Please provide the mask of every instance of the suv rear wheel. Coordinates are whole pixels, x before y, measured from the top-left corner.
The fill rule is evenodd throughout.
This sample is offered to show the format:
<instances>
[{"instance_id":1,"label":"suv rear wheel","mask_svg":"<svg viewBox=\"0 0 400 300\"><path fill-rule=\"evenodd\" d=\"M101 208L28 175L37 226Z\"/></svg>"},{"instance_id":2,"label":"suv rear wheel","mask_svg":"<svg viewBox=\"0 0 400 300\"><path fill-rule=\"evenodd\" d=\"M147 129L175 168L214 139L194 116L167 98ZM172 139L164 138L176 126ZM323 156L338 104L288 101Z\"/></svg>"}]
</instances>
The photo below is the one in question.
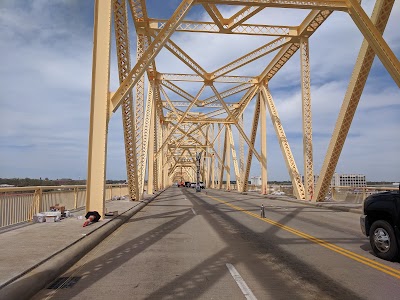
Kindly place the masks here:
<instances>
[{"instance_id":1,"label":"suv rear wheel","mask_svg":"<svg viewBox=\"0 0 400 300\"><path fill-rule=\"evenodd\" d=\"M395 234L392 226L386 221L382 220L378 220L373 223L370 229L369 238L370 236L370 243L374 253L379 257L383 259L392 261L397 258L398 254L398 247Z\"/></svg>"}]
</instances>

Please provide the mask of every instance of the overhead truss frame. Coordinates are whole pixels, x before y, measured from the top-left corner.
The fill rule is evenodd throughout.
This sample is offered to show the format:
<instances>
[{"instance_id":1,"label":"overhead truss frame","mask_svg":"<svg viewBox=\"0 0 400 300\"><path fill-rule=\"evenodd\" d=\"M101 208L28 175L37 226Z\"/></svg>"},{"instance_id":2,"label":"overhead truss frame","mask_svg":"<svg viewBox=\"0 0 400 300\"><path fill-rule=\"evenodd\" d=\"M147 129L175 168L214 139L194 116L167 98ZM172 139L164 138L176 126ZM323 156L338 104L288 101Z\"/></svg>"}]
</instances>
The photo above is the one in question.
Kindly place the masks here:
<instances>
[{"instance_id":1,"label":"overhead truss frame","mask_svg":"<svg viewBox=\"0 0 400 300\"><path fill-rule=\"evenodd\" d=\"M396 84L400 87L400 63L382 36L386 24L395 0L378 0L372 18L368 17L357 0L183 0L168 20L149 18L145 0L96 0L95 5L95 14L92 93L88 169L88 206L103 213L104 203L93 198L104 198L104 192L95 192L94 186L104 185L106 143L109 119L118 108L122 107L127 173L131 200L140 200L145 189L145 178L147 177L147 192L151 193L167 186L176 178L194 179L195 155L202 150L204 158L202 176L208 187L222 188L225 174L226 188L230 188L231 155L239 191L247 191L248 179L254 155L261 165L263 181L262 193L267 193L266 108L271 118L293 186L294 195L299 199L322 201L327 192L328 182L336 165L373 60L376 54ZM348 13L365 38L339 117L317 185L314 184L311 102L310 87L311 83L309 47L312 35L328 18L334 10ZM302 97L304 182L299 172L269 87L269 82L299 50L300 54L300 70ZM175 32L260 36L274 38L258 48L214 70L207 70L172 39ZM273 8L300 9L309 11L303 21L296 26L263 24L254 24L249 20L265 9ZM110 75L109 43L112 18L114 22L120 84L115 92L109 91L109 82L103 78ZM194 73L158 73L155 59L164 48ZM272 57L258 75L236 74L242 67L266 57ZM136 31L136 63L131 67L128 11L128 4ZM202 7L212 21L199 21L186 19L192 6ZM254 110L253 124L248 134L245 129L243 116L250 108ZM224 5L240 6L237 12L228 17L222 15L220 7ZM201 83L198 92L188 91L180 86L181 82ZM259 121L261 129L261 150L256 150L256 138ZM220 88L215 84L230 84L235 86L228 88ZM239 157L235 148L235 135L239 141ZM212 91L212 95L202 98L204 90ZM247 146L247 160L245 164L245 146ZM94 154L94 146L102 155ZM145 85L148 89L145 98ZM224 131L223 147L221 140Z\"/></svg>"}]
</instances>

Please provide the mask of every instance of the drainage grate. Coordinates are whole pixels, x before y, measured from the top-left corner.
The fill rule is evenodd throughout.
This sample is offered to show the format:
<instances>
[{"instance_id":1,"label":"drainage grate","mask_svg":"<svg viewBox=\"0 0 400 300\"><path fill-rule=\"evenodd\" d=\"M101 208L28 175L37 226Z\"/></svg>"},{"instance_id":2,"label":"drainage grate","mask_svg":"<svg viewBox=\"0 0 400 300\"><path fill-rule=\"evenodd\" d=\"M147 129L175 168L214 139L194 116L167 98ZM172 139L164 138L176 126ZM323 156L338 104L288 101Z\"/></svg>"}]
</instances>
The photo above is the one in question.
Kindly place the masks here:
<instances>
[{"instance_id":1,"label":"drainage grate","mask_svg":"<svg viewBox=\"0 0 400 300\"><path fill-rule=\"evenodd\" d=\"M47 289L56 289L65 288L69 288L75 285L81 278L82 277L61 277L59 278L48 286Z\"/></svg>"}]
</instances>

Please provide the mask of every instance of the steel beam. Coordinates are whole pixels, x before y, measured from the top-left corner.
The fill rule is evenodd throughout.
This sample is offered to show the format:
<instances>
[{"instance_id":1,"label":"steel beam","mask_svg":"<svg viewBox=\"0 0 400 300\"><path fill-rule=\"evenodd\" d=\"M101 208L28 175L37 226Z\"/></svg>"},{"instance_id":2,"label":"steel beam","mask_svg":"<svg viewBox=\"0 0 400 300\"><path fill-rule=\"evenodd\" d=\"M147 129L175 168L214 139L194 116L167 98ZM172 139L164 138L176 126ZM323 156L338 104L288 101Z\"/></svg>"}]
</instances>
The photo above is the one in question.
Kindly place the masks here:
<instances>
[{"instance_id":1,"label":"steel beam","mask_svg":"<svg viewBox=\"0 0 400 300\"><path fill-rule=\"evenodd\" d=\"M314 190L313 156L312 139L312 119L311 102L310 79L309 49L308 38L303 38L303 36L300 40L300 48L301 76L302 104L302 114L303 136L303 149L304 171L304 176L305 200L311 200L313 196Z\"/></svg>"},{"instance_id":2,"label":"steel beam","mask_svg":"<svg viewBox=\"0 0 400 300\"><path fill-rule=\"evenodd\" d=\"M109 115L109 106L110 56L111 28L111 22L112 4L111 0L95 1L94 18L94 33L92 73L91 99L88 155L88 168L86 198L86 211L97 211L104 218L105 198L106 155L107 143L107 138Z\"/></svg>"},{"instance_id":3,"label":"steel beam","mask_svg":"<svg viewBox=\"0 0 400 300\"><path fill-rule=\"evenodd\" d=\"M149 134L148 155L148 171L147 190L147 194L151 196L154 192L154 180L155 174L154 175L155 164L156 166L154 159L155 155L154 151L155 145L155 114L156 116L155 107L155 101L153 101L152 104L150 119Z\"/></svg>"},{"instance_id":4,"label":"steel beam","mask_svg":"<svg viewBox=\"0 0 400 300\"><path fill-rule=\"evenodd\" d=\"M262 95L267 103L268 108L281 149L288 171L290 177L292 182L294 196L298 199L305 199L305 193L303 184L295 162L295 160L291 151L289 143L287 139L272 97L268 89L264 85L261 88Z\"/></svg>"},{"instance_id":5,"label":"steel beam","mask_svg":"<svg viewBox=\"0 0 400 300\"><path fill-rule=\"evenodd\" d=\"M122 118L124 133L124 140L126 163L126 167L129 195L131 200L140 200L139 189L139 181L141 169L137 167L142 153L141 144L141 125L138 124L138 120L142 120L143 107L136 111L136 118L133 108L133 100L132 93L129 93L127 97L123 100L122 109ZM128 23L126 1L124 0L114 0L113 3L114 23L116 46L118 61L119 82L122 83L131 69L130 58L130 51L128 29ZM142 78L138 83L137 88L137 98L136 100L140 102L140 91L144 86ZM141 104L137 104L136 107L139 108ZM140 52L138 48L138 53Z\"/></svg>"},{"instance_id":6,"label":"steel beam","mask_svg":"<svg viewBox=\"0 0 400 300\"><path fill-rule=\"evenodd\" d=\"M184 17L188 12L194 0L183 0L167 23L167 25L160 32L143 54L142 56L129 73L127 77L114 94L111 100L112 111L116 111L121 103L121 102L132 89L146 70L147 67L153 62L155 57L161 50L170 37L173 33L175 29Z\"/></svg>"},{"instance_id":7,"label":"steel beam","mask_svg":"<svg viewBox=\"0 0 400 300\"><path fill-rule=\"evenodd\" d=\"M260 111L260 94L258 94L257 100L255 104L253 120L250 139L251 144L254 146L255 144L256 137L258 126ZM245 171L243 174L242 183L243 181L243 192L247 192L248 190L248 182L250 171L253 156L253 152L251 148L248 149L247 161Z\"/></svg>"},{"instance_id":8,"label":"steel beam","mask_svg":"<svg viewBox=\"0 0 400 300\"><path fill-rule=\"evenodd\" d=\"M379 31L371 21L366 14L359 3L355 0L347 0L350 5L349 13L354 22L370 45L399 88L400 86L400 63L396 56L383 38L381 33Z\"/></svg>"},{"instance_id":9,"label":"steel beam","mask_svg":"<svg viewBox=\"0 0 400 300\"><path fill-rule=\"evenodd\" d=\"M314 200L319 201L323 201L328 192L332 178L334 173L344 144L360 99L374 59L375 53L373 49L366 39L364 39L357 58L356 62L337 120L319 176L314 195ZM375 25L380 34L382 34L386 26L395 1L393 0L378 0L375 5L371 18L372 23Z\"/></svg>"},{"instance_id":10,"label":"steel beam","mask_svg":"<svg viewBox=\"0 0 400 300\"><path fill-rule=\"evenodd\" d=\"M234 168L236 180L238 188L238 191L242 191L242 187L240 177L241 176L240 173L238 161L235 148L233 136L232 131L230 125L227 125L228 134L229 140L229 147L231 148L231 152L233 161Z\"/></svg>"},{"instance_id":11,"label":"steel beam","mask_svg":"<svg viewBox=\"0 0 400 300\"><path fill-rule=\"evenodd\" d=\"M266 112L266 102L264 97L260 97L260 104L259 102L260 110L260 136L261 152L261 156L264 162L261 166L261 194L268 194L268 190L267 169L267 128L266 121L267 123L266 117L267 119Z\"/></svg>"}]
</instances>

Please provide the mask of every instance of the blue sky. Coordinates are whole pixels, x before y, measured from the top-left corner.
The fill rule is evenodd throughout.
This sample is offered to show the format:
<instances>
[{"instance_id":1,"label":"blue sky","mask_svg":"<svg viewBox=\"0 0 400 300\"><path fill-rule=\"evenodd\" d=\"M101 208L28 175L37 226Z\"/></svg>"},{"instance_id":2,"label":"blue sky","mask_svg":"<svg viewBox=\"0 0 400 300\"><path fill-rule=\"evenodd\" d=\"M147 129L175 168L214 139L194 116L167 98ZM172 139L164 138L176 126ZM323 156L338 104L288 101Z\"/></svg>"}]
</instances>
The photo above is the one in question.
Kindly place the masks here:
<instances>
[{"instance_id":1,"label":"blue sky","mask_svg":"<svg viewBox=\"0 0 400 300\"><path fill-rule=\"evenodd\" d=\"M87 173L87 154L91 77L93 22L93 0L37 0L28 2L20 0L1 0L0 5L0 103L0 177L85 178ZM337 173L365 174L370 181L379 180L398 181L400 177L399 139L398 134L400 127L400 91L376 57L337 167ZM319 173L324 157L362 40L362 35L347 14L336 11L310 39L311 89L313 109L314 173ZM298 52L270 82L270 87L300 173L303 169L302 158L300 66ZM240 38L236 36L174 34L171 39L201 64L206 70L211 71L267 42L265 38ZM107 179L126 179L121 112L117 111L110 121L108 138ZM270 180L285 180L289 179L271 122L267 120L268 174ZM297 25L306 12L268 9L248 23L259 21L268 24L279 24L282 19ZM400 3L395 3L384 37L396 55L400 58L400 36L398 29L400 14ZM168 18L181 1L147 1L149 17ZM188 69L178 61L170 59L172 55L163 50L156 62L159 72L171 72ZM268 61L263 59L246 67L245 73L256 75ZM115 53L113 49L111 81L111 91L118 87ZM203 10L197 8L190 11L189 18L209 20ZM253 115L251 103L245 116L246 132L249 132ZM372 10L374 0L364 0L363 6L369 15ZM134 28L131 27L131 55L135 58ZM259 164L254 160L251 175L260 175ZM231 15L233 7L225 7L220 10L227 16ZM195 95L196 91L194 86L188 89Z\"/></svg>"}]
</instances>

